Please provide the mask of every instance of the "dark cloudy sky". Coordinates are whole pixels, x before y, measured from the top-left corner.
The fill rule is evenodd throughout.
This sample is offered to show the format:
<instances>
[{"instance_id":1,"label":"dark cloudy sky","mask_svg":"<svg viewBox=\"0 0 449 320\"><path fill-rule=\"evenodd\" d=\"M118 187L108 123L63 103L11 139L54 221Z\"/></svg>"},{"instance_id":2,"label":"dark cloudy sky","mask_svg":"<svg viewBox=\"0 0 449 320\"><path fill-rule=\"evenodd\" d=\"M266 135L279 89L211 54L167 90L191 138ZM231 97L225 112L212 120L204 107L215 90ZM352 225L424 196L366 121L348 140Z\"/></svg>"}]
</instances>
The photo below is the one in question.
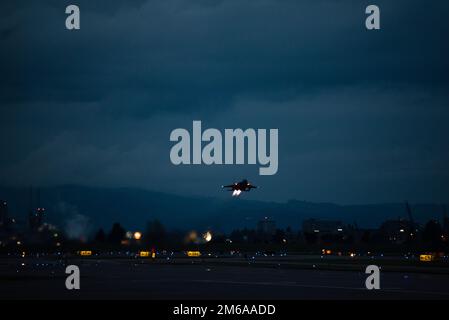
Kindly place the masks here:
<instances>
[{"instance_id":1,"label":"dark cloudy sky","mask_svg":"<svg viewBox=\"0 0 449 320\"><path fill-rule=\"evenodd\" d=\"M291 199L353 203L394 201L435 202L449 201L449 2L416 0L375 1L299 0L251 0L47 1L6 1L0 3L0 184L20 186L70 184L115 187L138 187L167 192L224 197L219 185L245 177L264 187L251 194L248 198L280 201ZM279 128L279 170L276 176L258 176L258 166L173 166L169 158L171 130L179 127L190 128L193 120L203 120L203 127L226 128ZM81 31L65 30L65 6L76 3L81 8ZM381 31L365 30L365 7L373 3L379 5L381 12Z\"/></svg>"}]
</instances>

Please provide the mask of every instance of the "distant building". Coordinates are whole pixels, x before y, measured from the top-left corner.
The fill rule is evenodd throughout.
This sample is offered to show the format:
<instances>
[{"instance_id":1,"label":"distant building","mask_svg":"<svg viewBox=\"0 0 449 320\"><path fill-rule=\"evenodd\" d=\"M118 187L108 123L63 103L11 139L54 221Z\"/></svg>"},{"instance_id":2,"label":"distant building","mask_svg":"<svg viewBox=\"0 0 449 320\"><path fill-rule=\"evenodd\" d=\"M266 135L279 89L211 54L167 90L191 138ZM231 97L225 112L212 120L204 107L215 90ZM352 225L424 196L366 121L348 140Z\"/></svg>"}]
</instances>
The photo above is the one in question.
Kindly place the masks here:
<instances>
[{"instance_id":1,"label":"distant building","mask_svg":"<svg viewBox=\"0 0 449 320\"><path fill-rule=\"evenodd\" d=\"M9 242L11 238L14 234L14 227L15 221L14 219L9 217L8 206L7 202L3 200L0 200L0 247L4 246Z\"/></svg>"},{"instance_id":2,"label":"distant building","mask_svg":"<svg viewBox=\"0 0 449 320\"><path fill-rule=\"evenodd\" d=\"M336 235L340 234L344 231L344 227L342 222L337 220L330 220L312 219L308 219L303 221L302 230L303 228L303 233L310 234L319 234L320 236L325 235Z\"/></svg>"},{"instance_id":3,"label":"distant building","mask_svg":"<svg viewBox=\"0 0 449 320\"><path fill-rule=\"evenodd\" d=\"M445 213L443 220L443 232L446 239L447 240L449 236L449 218Z\"/></svg>"},{"instance_id":4,"label":"distant building","mask_svg":"<svg viewBox=\"0 0 449 320\"><path fill-rule=\"evenodd\" d=\"M37 231L43 224L44 220L45 208L38 207L40 208L36 208L34 211L30 212L29 219L29 225L31 230L33 231Z\"/></svg>"},{"instance_id":5,"label":"distant building","mask_svg":"<svg viewBox=\"0 0 449 320\"><path fill-rule=\"evenodd\" d=\"M412 224L409 220L401 219L395 220L388 220L382 223L381 227L379 228L379 232L383 240L388 242L397 244L401 244L412 238L415 235L416 231Z\"/></svg>"},{"instance_id":6,"label":"distant building","mask_svg":"<svg viewBox=\"0 0 449 320\"><path fill-rule=\"evenodd\" d=\"M257 229L258 233L264 234L267 235L274 235L276 231L276 226L275 221L270 219L267 217L265 217L265 218L259 221L257 225Z\"/></svg>"}]
</instances>

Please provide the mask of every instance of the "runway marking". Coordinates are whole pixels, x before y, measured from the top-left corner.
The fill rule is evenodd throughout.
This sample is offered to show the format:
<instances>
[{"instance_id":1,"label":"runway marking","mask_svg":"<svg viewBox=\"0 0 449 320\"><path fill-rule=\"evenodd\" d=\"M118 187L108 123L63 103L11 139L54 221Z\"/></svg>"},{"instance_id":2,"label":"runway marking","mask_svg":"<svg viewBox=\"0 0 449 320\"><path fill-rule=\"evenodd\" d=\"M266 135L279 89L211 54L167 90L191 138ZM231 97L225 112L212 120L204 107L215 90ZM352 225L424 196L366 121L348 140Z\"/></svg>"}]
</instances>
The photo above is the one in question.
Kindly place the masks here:
<instances>
[{"instance_id":1,"label":"runway marking","mask_svg":"<svg viewBox=\"0 0 449 320\"><path fill-rule=\"evenodd\" d=\"M231 281L209 280L190 280L190 282L210 283L225 284L250 285L275 286L286 286L307 288L324 289L337 289L348 290L369 291L363 287L352 287L332 286L310 285L305 285L299 284L295 282L258 282L236 281ZM439 292L425 291L411 290L407 290L396 288L382 288L378 291L383 292L399 293L410 294L417 294L438 295L449 296L449 292Z\"/></svg>"}]
</instances>

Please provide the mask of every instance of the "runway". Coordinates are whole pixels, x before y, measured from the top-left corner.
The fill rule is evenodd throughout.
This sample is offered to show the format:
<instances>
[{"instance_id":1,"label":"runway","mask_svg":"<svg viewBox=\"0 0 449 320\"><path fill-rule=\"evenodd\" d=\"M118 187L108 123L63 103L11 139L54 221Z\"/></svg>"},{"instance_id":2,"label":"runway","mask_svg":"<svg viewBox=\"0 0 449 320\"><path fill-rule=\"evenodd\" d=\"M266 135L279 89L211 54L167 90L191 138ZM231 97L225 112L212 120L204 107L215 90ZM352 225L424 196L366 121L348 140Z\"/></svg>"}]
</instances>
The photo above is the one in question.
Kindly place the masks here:
<instances>
[{"instance_id":1,"label":"runway","mask_svg":"<svg viewBox=\"0 0 449 320\"><path fill-rule=\"evenodd\" d=\"M65 266L51 263L39 265L11 267L10 263L0 265L0 299L175 299L184 300L207 299L265 299L269 300L284 299L341 299L345 300L372 299L449 299L449 276L445 274L436 274L393 272L381 272L381 290L366 290L365 285L366 274L360 271L339 271L272 268L248 266L224 266L217 264L200 263L196 264L158 264L144 263L134 260L82 260L70 262L79 266L81 275L81 290L66 290L65 285Z\"/></svg>"}]
</instances>

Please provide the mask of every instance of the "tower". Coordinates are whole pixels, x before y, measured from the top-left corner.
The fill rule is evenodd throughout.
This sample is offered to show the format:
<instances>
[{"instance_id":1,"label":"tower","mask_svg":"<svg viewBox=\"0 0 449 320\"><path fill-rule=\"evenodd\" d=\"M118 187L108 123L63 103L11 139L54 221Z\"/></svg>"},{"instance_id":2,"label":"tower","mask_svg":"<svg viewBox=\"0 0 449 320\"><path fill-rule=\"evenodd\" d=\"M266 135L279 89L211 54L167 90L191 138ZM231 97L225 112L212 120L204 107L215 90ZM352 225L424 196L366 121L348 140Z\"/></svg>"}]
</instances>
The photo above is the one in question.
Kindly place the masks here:
<instances>
[{"instance_id":1,"label":"tower","mask_svg":"<svg viewBox=\"0 0 449 320\"><path fill-rule=\"evenodd\" d=\"M37 208L33 208L33 189L31 186L30 191L30 197L29 226L32 231L36 231L42 226L44 219L45 212L45 208L41 207L40 204L40 193L38 189L37 194Z\"/></svg>"},{"instance_id":2,"label":"tower","mask_svg":"<svg viewBox=\"0 0 449 320\"><path fill-rule=\"evenodd\" d=\"M0 200L0 228L6 226L8 221L8 209L7 202L3 200Z\"/></svg>"}]
</instances>

